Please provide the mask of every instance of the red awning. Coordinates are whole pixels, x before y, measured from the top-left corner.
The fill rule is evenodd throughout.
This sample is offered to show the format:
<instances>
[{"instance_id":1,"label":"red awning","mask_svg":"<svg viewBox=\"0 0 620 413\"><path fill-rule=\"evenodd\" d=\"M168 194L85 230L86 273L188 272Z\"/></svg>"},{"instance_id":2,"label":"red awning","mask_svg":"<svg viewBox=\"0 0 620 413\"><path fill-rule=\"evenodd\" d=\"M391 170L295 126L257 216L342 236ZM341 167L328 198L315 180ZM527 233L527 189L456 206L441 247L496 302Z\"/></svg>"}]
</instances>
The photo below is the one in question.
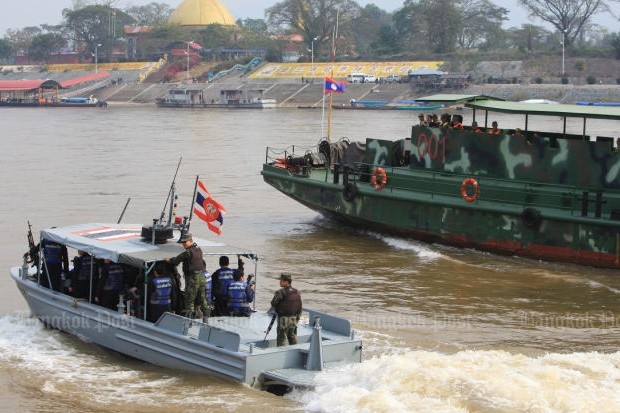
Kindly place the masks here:
<instances>
[{"instance_id":1,"label":"red awning","mask_svg":"<svg viewBox=\"0 0 620 413\"><path fill-rule=\"evenodd\" d=\"M0 80L0 91L27 91L41 89L54 89L62 87L57 81L48 79L28 80L21 79L23 80Z\"/></svg>"},{"instance_id":2,"label":"red awning","mask_svg":"<svg viewBox=\"0 0 620 413\"><path fill-rule=\"evenodd\" d=\"M61 88L67 88L74 85L90 81L106 78L110 75L107 71L100 72L76 78L71 79L61 82Z\"/></svg>"}]
</instances>

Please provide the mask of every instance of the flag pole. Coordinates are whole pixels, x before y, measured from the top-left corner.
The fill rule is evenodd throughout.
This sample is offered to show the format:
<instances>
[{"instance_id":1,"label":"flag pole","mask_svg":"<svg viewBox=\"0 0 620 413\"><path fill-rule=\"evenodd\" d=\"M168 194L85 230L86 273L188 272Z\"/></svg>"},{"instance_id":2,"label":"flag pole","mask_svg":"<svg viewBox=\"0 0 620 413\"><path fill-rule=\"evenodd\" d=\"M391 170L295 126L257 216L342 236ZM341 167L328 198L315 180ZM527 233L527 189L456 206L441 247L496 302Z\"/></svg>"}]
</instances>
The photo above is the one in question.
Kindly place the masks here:
<instances>
[{"instance_id":1,"label":"flag pole","mask_svg":"<svg viewBox=\"0 0 620 413\"><path fill-rule=\"evenodd\" d=\"M193 216L194 204L196 201L197 187L199 179L199 175L196 175L195 185L191 202L190 212L189 216L188 223L192 221L191 220Z\"/></svg>"},{"instance_id":2,"label":"flag pole","mask_svg":"<svg viewBox=\"0 0 620 413\"><path fill-rule=\"evenodd\" d=\"M338 27L339 9L337 10L336 25L333 30L332 43L332 59L331 72L330 76L333 80L334 76L334 69L336 50L336 39ZM328 144L331 144L331 123L333 104L333 91L330 95L328 115L327 132L327 140Z\"/></svg>"}]
</instances>

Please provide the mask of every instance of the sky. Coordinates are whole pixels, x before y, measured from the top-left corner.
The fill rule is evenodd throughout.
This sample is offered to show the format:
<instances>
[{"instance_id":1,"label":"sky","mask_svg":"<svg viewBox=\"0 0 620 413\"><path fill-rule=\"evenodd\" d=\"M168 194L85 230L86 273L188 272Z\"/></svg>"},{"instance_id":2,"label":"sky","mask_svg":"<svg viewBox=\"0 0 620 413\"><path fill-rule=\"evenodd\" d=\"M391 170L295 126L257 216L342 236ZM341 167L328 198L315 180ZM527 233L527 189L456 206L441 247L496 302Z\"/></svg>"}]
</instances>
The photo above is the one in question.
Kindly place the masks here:
<instances>
[{"instance_id":1,"label":"sky","mask_svg":"<svg viewBox=\"0 0 620 413\"><path fill-rule=\"evenodd\" d=\"M72 6L72 0L20 0L12 6L6 7L7 0L3 0L4 5L0 14L0 37L5 35L7 29L19 29L29 26L37 26L41 24L59 24L62 20L62 10ZM281 1L282 0L220 0L229 10L235 19L256 18L264 18L264 10ZM518 0L492 0L494 4L501 5L509 10L509 21L504 24L506 28L519 26L529 21L527 15L518 5ZM176 8L183 0L116 0L114 6L122 9L132 6L142 6L152 2L163 3L168 3L172 8ZM391 12L402 7L404 0L357 0L357 3L363 6L369 3L373 3L382 9ZM609 28L613 32L617 31L617 21L614 22L613 18L601 15L595 18L595 22ZM543 25L541 21L534 21L533 24Z\"/></svg>"}]
</instances>

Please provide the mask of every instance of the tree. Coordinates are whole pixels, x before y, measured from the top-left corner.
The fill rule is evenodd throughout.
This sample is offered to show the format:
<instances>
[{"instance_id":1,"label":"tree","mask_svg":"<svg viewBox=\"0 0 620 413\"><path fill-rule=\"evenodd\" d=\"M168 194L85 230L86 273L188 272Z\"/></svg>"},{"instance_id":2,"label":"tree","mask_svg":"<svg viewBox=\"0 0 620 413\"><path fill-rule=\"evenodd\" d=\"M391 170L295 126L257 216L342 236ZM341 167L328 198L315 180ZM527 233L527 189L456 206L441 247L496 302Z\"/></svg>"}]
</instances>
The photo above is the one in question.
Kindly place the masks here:
<instances>
[{"instance_id":1,"label":"tree","mask_svg":"<svg viewBox=\"0 0 620 413\"><path fill-rule=\"evenodd\" d=\"M352 32L352 23L360 14L360 6L352 0L285 0L267 9L265 13L267 17L267 23L271 30L280 33L290 32L302 34L306 45L310 46L313 38L318 39L314 42L315 56L320 54L322 50L329 50L331 56L331 46L336 25L338 25L338 36L336 40L339 53L353 53L353 42L350 36ZM325 47L326 43L330 48Z\"/></svg>"},{"instance_id":2,"label":"tree","mask_svg":"<svg viewBox=\"0 0 620 413\"><path fill-rule=\"evenodd\" d=\"M508 9L501 7L497 7L488 0L462 0L458 6L462 14L462 30L457 38L458 45L462 48L479 48L485 46L489 47L497 44L498 40L504 36L500 35L503 31L501 27L502 23L507 20Z\"/></svg>"},{"instance_id":3,"label":"tree","mask_svg":"<svg viewBox=\"0 0 620 413\"><path fill-rule=\"evenodd\" d=\"M402 9L395 13L394 18L397 30L410 45L412 50L436 53L446 53L454 51L457 43L457 38L463 29L463 16L458 7L458 1L452 0L421 0L417 2L410 0L406 0Z\"/></svg>"},{"instance_id":4,"label":"tree","mask_svg":"<svg viewBox=\"0 0 620 413\"><path fill-rule=\"evenodd\" d=\"M29 57L37 61L44 61L47 65L51 53L55 52L66 45L66 41L60 34L54 33L47 33L35 36L32 40L28 53Z\"/></svg>"},{"instance_id":5,"label":"tree","mask_svg":"<svg viewBox=\"0 0 620 413\"><path fill-rule=\"evenodd\" d=\"M136 25L145 26L163 25L167 22L173 10L168 4L152 2L144 6L135 6L125 9L125 12L134 19Z\"/></svg>"},{"instance_id":6,"label":"tree","mask_svg":"<svg viewBox=\"0 0 620 413\"><path fill-rule=\"evenodd\" d=\"M33 38L43 32L41 28L34 26L30 26L22 29L17 30L11 29L7 30L7 35L6 37L13 48L14 52L19 53L19 52L26 53L30 48Z\"/></svg>"},{"instance_id":7,"label":"tree","mask_svg":"<svg viewBox=\"0 0 620 413\"><path fill-rule=\"evenodd\" d=\"M611 35L610 44L613 48L615 52L615 57L616 59L620 59L620 33L616 33Z\"/></svg>"},{"instance_id":8,"label":"tree","mask_svg":"<svg viewBox=\"0 0 620 413\"><path fill-rule=\"evenodd\" d=\"M592 16L597 13L607 10L609 8L603 0L519 0L519 3L527 10L530 15L538 18L550 24L560 32L564 34L565 47L571 45L587 26Z\"/></svg>"},{"instance_id":9,"label":"tree","mask_svg":"<svg viewBox=\"0 0 620 413\"><path fill-rule=\"evenodd\" d=\"M260 33L266 33L268 28L265 20L261 19L253 19L247 18L243 20L239 19L236 22L237 26L241 27L246 30L251 32Z\"/></svg>"},{"instance_id":10,"label":"tree","mask_svg":"<svg viewBox=\"0 0 620 413\"><path fill-rule=\"evenodd\" d=\"M352 28L356 49L360 54L369 55L374 53L383 54L392 54L400 50L397 34L391 27L392 20L391 14L381 9L373 4L369 4L360 10L360 15L353 21Z\"/></svg>"},{"instance_id":11,"label":"tree","mask_svg":"<svg viewBox=\"0 0 620 413\"><path fill-rule=\"evenodd\" d=\"M525 24L518 28L514 27L508 29L506 33L507 39L507 43L509 47L516 47L521 52L530 55L535 52L548 48L548 39L553 38L552 33L539 26L535 26L530 24Z\"/></svg>"},{"instance_id":12,"label":"tree","mask_svg":"<svg viewBox=\"0 0 620 413\"><path fill-rule=\"evenodd\" d=\"M13 55L14 51L12 46L8 39L4 38L0 38L0 60L6 61Z\"/></svg>"},{"instance_id":13,"label":"tree","mask_svg":"<svg viewBox=\"0 0 620 413\"><path fill-rule=\"evenodd\" d=\"M108 57L111 57L112 52L116 39L124 37L124 26L129 25L135 22L134 18L119 10L108 6L94 5L74 10L68 9L63 9L63 16L65 20L65 24L72 34L72 38L76 44L80 44L84 46L82 50L82 56L84 57L93 55L100 44L108 53Z\"/></svg>"}]
</instances>

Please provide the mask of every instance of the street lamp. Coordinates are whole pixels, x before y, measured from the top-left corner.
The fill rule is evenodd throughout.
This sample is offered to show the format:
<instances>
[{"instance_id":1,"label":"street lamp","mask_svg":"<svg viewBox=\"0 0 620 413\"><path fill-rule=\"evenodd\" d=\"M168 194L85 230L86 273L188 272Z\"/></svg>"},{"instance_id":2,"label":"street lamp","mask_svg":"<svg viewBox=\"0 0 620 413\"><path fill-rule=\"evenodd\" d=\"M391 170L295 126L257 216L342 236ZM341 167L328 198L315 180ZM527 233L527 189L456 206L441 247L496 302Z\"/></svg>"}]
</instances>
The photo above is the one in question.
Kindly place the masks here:
<instances>
[{"instance_id":1,"label":"street lamp","mask_svg":"<svg viewBox=\"0 0 620 413\"><path fill-rule=\"evenodd\" d=\"M98 48L102 46L102 44L95 44L95 72L98 73Z\"/></svg>"},{"instance_id":2,"label":"street lamp","mask_svg":"<svg viewBox=\"0 0 620 413\"><path fill-rule=\"evenodd\" d=\"M314 69L314 40L315 42L318 38L317 37L313 37L311 40L311 71L313 75Z\"/></svg>"},{"instance_id":3,"label":"street lamp","mask_svg":"<svg viewBox=\"0 0 620 413\"><path fill-rule=\"evenodd\" d=\"M192 41L189 41L187 44L187 72L186 70L187 83L189 83L190 75L190 43L192 43Z\"/></svg>"},{"instance_id":4,"label":"street lamp","mask_svg":"<svg viewBox=\"0 0 620 413\"><path fill-rule=\"evenodd\" d=\"M562 43L561 41L562 47L562 77L564 77L565 71L565 32L566 31L562 30Z\"/></svg>"}]
</instances>

